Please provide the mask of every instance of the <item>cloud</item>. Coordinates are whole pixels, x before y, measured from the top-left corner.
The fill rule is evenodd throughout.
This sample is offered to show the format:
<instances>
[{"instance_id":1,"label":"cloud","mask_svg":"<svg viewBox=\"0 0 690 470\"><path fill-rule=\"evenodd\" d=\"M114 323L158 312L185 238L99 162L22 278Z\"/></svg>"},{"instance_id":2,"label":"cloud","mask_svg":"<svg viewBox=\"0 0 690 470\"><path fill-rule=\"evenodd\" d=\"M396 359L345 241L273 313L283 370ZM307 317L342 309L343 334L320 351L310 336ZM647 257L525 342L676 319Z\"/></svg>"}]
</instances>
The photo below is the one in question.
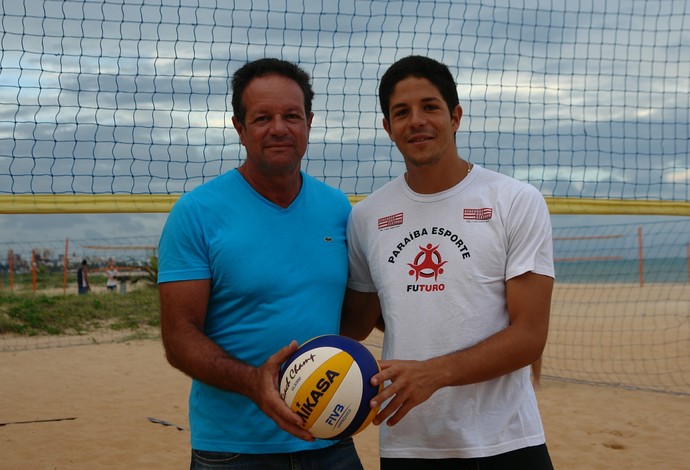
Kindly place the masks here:
<instances>
[{"instance_id":1,"label":"cloud","mask_svg":"<svg viewBox=\"0 0 690 470\"><path fill-rule=\"evenodd\" d=\"M669 171L664 171L663 176L664 182L675 184L679 184L690 185L690 168L684 170L682 169L675 170Z\"/></svg>"}]
</instances>

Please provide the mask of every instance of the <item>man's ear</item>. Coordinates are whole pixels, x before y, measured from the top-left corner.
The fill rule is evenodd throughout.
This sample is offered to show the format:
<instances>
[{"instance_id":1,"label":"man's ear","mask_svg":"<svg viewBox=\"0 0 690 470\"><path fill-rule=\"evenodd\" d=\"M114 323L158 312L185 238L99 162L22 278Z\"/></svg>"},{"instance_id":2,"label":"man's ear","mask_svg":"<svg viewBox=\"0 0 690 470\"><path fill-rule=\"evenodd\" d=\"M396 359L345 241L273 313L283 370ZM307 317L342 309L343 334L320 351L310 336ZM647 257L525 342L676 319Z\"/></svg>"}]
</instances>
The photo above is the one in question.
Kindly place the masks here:
<instances>
[{"instance_id":1,"label":"man's ear","mask_svg":"<svg viewBox=\"0 0 690 470\"><path fill-rule=\"evenodd\" d=\"M456 131L457 133L462 116L463 113L462 108L460 105L456 105L451 114L451 125L455 133Z\"/></svg>"},{"instance_id":2,"label":"man's ear","mask_svg":"<svg viewBox=\"0 0 690 470\"><path fill-rule=\"evenodd\" d=\"M388 134L391 141L395 142L391 133L390 126L388 120L384 117L382 121L383 125L384 128L387 133Z\"/></svg>"},{"instance_id":3,"label":"man's ear","mask_svg":"<svg viewBox=\"0 0 690 470\"><path fill-rule=\"evenodd\" d=\"M233 126L238 134L241 144L244 145L244 127L242 123L234 116L233 115L232 120Z\"/></svg>"}]
</instances>

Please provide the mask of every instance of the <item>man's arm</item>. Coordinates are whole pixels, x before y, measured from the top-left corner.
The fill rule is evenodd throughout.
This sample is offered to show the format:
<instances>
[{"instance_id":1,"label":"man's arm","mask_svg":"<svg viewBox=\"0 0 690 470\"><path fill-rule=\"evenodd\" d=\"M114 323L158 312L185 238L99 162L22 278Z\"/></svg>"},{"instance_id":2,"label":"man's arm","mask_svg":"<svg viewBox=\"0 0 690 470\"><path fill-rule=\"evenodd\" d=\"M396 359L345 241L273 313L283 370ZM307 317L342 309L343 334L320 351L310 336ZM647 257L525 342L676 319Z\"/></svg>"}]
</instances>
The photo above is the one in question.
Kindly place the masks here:
<instances>
[{"instance_id":1,"label":"man's arm","mask_svg":"<svg viewBox=\"0 0 690 470\"><path fill-rule=\"evenodd\" d=\"M371 379L374 386L390 379L392 383L373 399L372 408L390 398L394 397L379 413L373 422L379 424L388 418L387 425L393 425L400 421L412 408L425 401L436 391L442 387L463 385L490 380L529 365L541 356L547 339L553 278L529 272L506 281L506 298L510 321L509 326L472 347L424 361L402 361L392 360L380 362L381 371Z\"/></svg>"},{"instance_id":2,"label":"man's arm","mask_svg":"<svg viewBox=\"0 0 690 470\"><path fill-rule=\"evenodd\" d=\"M377 293L363 292L355 291L347 287L343 305L341 316L340 334L361 341L367 338L374 328L383 324L379 299Z\"/></svg>"},{"instance_id":3,"label":"man's arm","mask_svg":"<svg viewBox=\"0 0 690 470\"><path fill-rule=\"evenodd\" d=\"M228 391L243 394L253 401L284 430L304 440L313 440L312 435L301 427L302 421L297 414L293 413L280 397L277 383L280 366L298 346L295 341L281 349L259 367L254 367L232 357L204 334L203 327L210 294L210 279L189 281L171 282L159 284L161 311L161 333L167 359L170 364L191 377L209 385Z\"/></svg>"}]
</instances>

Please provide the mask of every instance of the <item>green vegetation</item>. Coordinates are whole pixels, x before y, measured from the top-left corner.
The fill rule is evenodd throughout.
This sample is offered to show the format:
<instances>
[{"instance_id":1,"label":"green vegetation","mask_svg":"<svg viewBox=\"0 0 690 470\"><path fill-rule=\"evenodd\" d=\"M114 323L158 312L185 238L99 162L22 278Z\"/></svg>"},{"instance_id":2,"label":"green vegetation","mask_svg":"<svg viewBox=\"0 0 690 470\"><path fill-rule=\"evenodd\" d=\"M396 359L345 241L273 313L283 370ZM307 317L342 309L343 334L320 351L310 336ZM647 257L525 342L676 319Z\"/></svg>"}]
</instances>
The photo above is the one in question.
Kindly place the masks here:
<instances>
[{"instance_id":1,"label":"green vegetation","mask_svg":"<svg viewBox=\"0 0 690 470\"><path fill-rule=\"evenodd\" d=\"M102 329L117 330L130 330L135 333L159 326L159 304L157 287L143 286L124 295L109 292L80 295L73 294L63 295L47 295L38 293L11 293L6 290L0 291L0 334L12 333L29 336L42 335L77 335Z\"/></svg>"}]
</instances>

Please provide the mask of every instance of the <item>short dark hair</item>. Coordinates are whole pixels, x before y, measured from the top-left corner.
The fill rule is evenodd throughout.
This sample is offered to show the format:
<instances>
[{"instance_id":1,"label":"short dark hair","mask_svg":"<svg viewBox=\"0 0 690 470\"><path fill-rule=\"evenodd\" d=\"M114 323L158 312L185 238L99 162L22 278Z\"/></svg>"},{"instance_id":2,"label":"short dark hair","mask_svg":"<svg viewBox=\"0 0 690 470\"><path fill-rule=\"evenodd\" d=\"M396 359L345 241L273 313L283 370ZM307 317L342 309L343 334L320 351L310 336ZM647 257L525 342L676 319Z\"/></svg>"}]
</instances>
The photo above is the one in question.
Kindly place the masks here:
<instances>
[{"instance_id":1,"label":"short dark hair","mask_svg":"<svg viewBox=\"0 0 690 470\"><path fill-rule=\"evenodd\" d=\"M85 259L83 259L81 263L83 265L87 265L87 260Z\"/></svg>"},{"instance_id":2,"label":"short dark hair","mask_svg":"<svg viewBox=\"0 0 690 470\"><path fill-rule=\"evenodd\" d=\"M397 83L411 76L429 80L439 91L446 103L451 114L459 102L456 82L447 66L431 58L417 55L412 55L399 60L389 67L382 77L379 86L379 99L384 117L388 120L390 116L390 99Z\"/></svg>"},{"instance_id":3,"label":"short dark hair","mask_svg":"<svg viewBox=\"0 0 690 470\"><path fill-rule=\"evenodd\" d=\"M303 92L304 98L304 107L307 117L311 114L314 92L312 88L310 75L304 70L294 63L279 59L273 58L263 58L245 64L234 73L232 80L232 104L234 116L238 119L240 123L244 124L246 116L246 109L242 101L244 91L253 79L273 74L285 77L294 81L299 85Z\"/></svg>"}]
</instances>

